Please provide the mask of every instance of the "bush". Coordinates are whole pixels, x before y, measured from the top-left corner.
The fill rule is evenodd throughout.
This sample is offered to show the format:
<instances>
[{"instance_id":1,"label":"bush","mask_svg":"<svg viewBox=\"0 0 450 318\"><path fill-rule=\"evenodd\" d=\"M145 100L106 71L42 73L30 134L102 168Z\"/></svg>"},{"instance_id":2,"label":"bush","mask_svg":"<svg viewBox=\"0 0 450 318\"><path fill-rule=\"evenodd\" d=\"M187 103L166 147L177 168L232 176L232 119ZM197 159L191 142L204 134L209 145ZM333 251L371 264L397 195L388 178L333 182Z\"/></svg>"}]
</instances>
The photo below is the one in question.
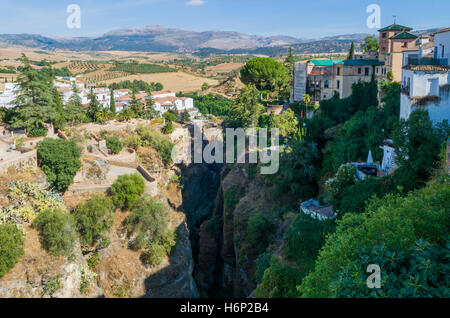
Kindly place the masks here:
<instances>
[{"instance_id":1,"label":"bush","mask_svg":"<svg viewBox=\"0 0 450 318\"><path fill-rule=\"evenodd\" d=\"M65 191L72 184L75 175L82 165L80 159L80 151L75 142L59 139L54 139L46 138L38 144L37 153L38 162L47 177L47 181L50 183L51 187L59 191Z\"/></svg>"},{"instance_id":2,"label":"bush","mask_svg":"<svg viewBox=\"0 0 450 318\"><path fill-rule=\"evenodd\" d=\"M271 242L273 239L275 227L273 222L266 215L262 214L257 214L249 218L248 222L247 231L246 241L253 249L259 253L262 253Z\"/></svg>"},{"instance_id":3,"label":"bush","mask_svg":"<svg viewBox=\"0 0 450 318\"><path fill-rule=\"evenodd\" d=\"M167 207L161 202L151 198L133 211L126 222L127 231L136 235L134 242L132 243L132 247L137 250L144 248L149 242L164 243L164 240L171 241L163 238L166 233L169 223L169 213Z\"/></svg>"},{"instance_id":4,"label":"bush","mask_svg":"<svg viewBox=\"0 0 450 318\"><path fill-rule=\"evenodd\" d=\"M163 114L163 117L168 121L169 121L173 122L178 120L178 114L174 113L176 112L171 111L167 111L167 112Z\"/></svg>"},{"instance_id":5,"label":"bush","mask_svg":"<svg viewBox=\"0 0 450 318\"><path fill-rule=\"evenodd\" d=\"M71 215L59 209L47 210L39 214L37 218L33 222L32 226L39 231L41 243L44 249L55 255L61 255L70 256L75 245L76 239L77 237L73 220Z\"/></svg>"},{"instance_id":6,"label":"bush","mask_svg":"<svg viewBox=\"0 0 450 318\"><path fill-rule=\"evenodd\" d=\"M24 241L24 237L22 233L15 224L11 223L7 223L3 224L0 224L0 277L1 277L8 273L15 265L20 259L24 253L23 247Z\"/></svg>"},{"instance_id":7,"label":"bush","mask_svg":"<svg viewBox=\"0 0 450 318\"><path fill-rule=\"evenodd\" d=\"M80 235L82 244L92 245L98 241L107 237L108 231L114 223L113 212L114 206L112 200L107 197L96 195L91 200L84 202L79 205L74 213L77 229Z\"/></svg>"},{"instance_id":8,"label":"bush","mask_svg":"<svg viewBox=\"0 0 450 318\"><path fill-rule=\"evenodd\" d=\"M335 228L334 221L328 220L320 221L312 217L301 212L296 218L288 230L285 239L285 247L284 251L287 260L295 262L298 265L305 269L305 272L309 271L313 266L319 252L324 244L327 234L333 232Z\"/></svg>"},{"instance_id":9,"label":"bush","mask_svg":"<svg viewBox=\"0 0 450 318\"><path fill-rule=\"evenodd\" d=\"M43 137L47 136L47 128L43 127L35 127L31 129L30 129L28 133L28 137L33 138L39 137Z\"/></svg>"},{"instance_id":10,"label":"bush","mask_svg":"<svg viewBox=\"0 0 450 318\"><path fill-rule=\"evenodd\" d=\"M141 137L143 141L148 142L149 145L158 151L159 154L166 165L167 165L172 163L172 152L174 145L168 138L164 137L159 133L148 128L144 126L139 126L136 131Z\"/></svg>"},{"instance_id":11,"label":"bush","mask_svg":"<svg viewBox=\"0 0 450 318\"><path fill-rule=\"evenodd\" d=\"M162 129L162 133L168 135L173 133L174 132L174 128L172 122L169 121Z\"/></svg>"},{"instance_id":12,"label":"bush","mask_svg":"<svg viewBox=\"0 0 450 318\"><path fill-rule=\"evenodd\" d=\"M138 205L137 204L141 202L141 198L145 190L145 184L144 180L140 175L136 174L132 174L130 175L125 175L119 176L112 186L111 191L112 196L114 205L118 208L125 209L131 209Z\"/></svg>"},{"instance_id":13,"label":"bush","mask_svg":"<svg viewBox=\"0 0 450 318\"><path fill-rule=\"evenodd\" d=\"M166 255L166 251L163 246L156 243L150 243L147 250L144 254L145 262L151 264L149 265L155 266L160 265L163 259Z\"/></svg>"},{"instance_id":14,"label":"bush","mask_svg":"<svg viewBox=\"0 0 450 318\"><path fill-rule=\"evenodd\" d=\"M137 151L142 145L142 141L140 136L138 135L130 134L125 140L125 142L126 146Z\"/></svg>"},{"instance_id":15,"label":"bush","mask_svg":"<svg viewBox=\"0 0 450 318\"><path fill-rule=\"evenodd\" d=\"M112 137L106 137L105 139L106 141L106 145L112 154L117 154L121 152L123 148L123 142L118 138L114 136Z\"/></svg>"}]
</instances>

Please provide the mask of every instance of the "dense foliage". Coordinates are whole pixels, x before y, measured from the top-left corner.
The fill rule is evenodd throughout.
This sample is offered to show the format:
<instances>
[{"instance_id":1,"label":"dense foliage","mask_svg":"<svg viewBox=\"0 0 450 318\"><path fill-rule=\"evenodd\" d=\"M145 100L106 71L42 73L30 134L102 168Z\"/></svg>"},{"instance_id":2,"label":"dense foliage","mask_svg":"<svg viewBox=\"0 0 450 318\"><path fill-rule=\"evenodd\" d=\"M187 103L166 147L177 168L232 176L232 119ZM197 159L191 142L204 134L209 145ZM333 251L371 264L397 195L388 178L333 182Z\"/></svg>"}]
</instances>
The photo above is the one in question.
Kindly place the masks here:
<instances>
[{"instance_id":1,"label":"dense foliage","mask_svg":"<svg viewBox=\"0 0 450 318\"><path fill-rule=\"evenodd\" d=\"M99 241L106 242L109 242L108 235L108 231L113 224L114 220L113 215L114 206L112 200L107 197L96 195L91 199L82 203L78 206L73 214L78 232L79 232L82 244L91 245Z\"/></svg>"},{"instance_id":2,"label":"dense foliage","mask_svg":"<svg viewBox=\"0 0 450 318\"><path fill-rule=\"evenodd\" d=\"M138 205L141 201L141 198L144 192L145 188L145 181L140 175L136 174L129 175L122 175L118 177L114 183L111 188L111 192L114 205L118 208L125 209L131 209Z\"/></svg>"},{"instance_id":3,"label":"dense foliage","mask_svg":"<svg viewBox=\"0 0 450 318\"><path fill-rule=\"evenodd\" d=\"M23 245L25 240L22 232L15 224L11 223L0 224L0 277L4 276L5 274L9 272L20 259L24 253Z\"/></svg>"},{"instance_id":4,"label":"dense foliage","mask_svg":"<svg viewBox=\"0 0 450 318\"><path fill-rule=\"evenodd\" d=\"M117 154L121 152L123 148L123 143L118 137L114 136L110 137L106 137L105 139L106 141L106 145L108 149L113 154Z\"/></svg>"},{"instance_id":5,"label":"dense foliage","mask_svg":"<svg viewBox=\"0 0 450 318\"><path fill-rule=\"evenodd\" d=\"M44 249L53 254L58 255L70 256L75 246L77 238L76 230L72 216L68 213L60 209L55 209L53 210L49 209L37 215L39 216L34 221L32 226L39 231L40 238L42 246Z\"/></svg>"},{"instance_id":6,"label":"dense foliage","mask_svg":"<svg viewBox=\"0 0 450 318\"><path fill-rule=\"evenodd\" d=\"M73 182L74 177L82 165L80 159L80 151L75 142L59 139L54 139L46 138L38 144L37 153L38 162L47 177L47 181L50 183L51 187L59 191L65 191Z\"/></svg>"},{"instance_id":7,"label":"dense foliage","mask_svg":"<svg viewBox=\"0 0 450 318\"><path fill-rule=\"evenodd\" d=\"M241 79L243 83L255 85L258 90L263 91L277 92L281 95L284 90L289 87L290 81L287 70L282 63L279 62L272 58L258 57L250 60L245 66L241 68Z\"/></svg>"},{"instance_id":8,"label":"dense foliage","mask_svg":"<svg viewBox=\"0 0 450 318\"><path fill-rule=\"evenodd\" d=\"M347 213L338 224L336 232L329 237L319 255L314 271L309 274L298 289L304 297L328 297L334 295L333 285L329 283L339 279L343 272L345 276L350 276L357 280L351 284L361 284L361 267L360 260L364 259L366 267L377 262L373 259L362 258L362 254L377 255L382 244L387 251L394 251L403 250L407 255L411 253L410 249L416 244L417 240L426 240L430 243L435 244L443 243L450 229L448 214L450 207L450 181L448 176L444 176L422 189L414 192L405 197L397 195L389 195L381 199L373 199L368 206L365 214L359 214ZM407 285L408 281L393 280L386 283L400 290L404 288L403 283ZM433 274L426 275L441 275L441 270L446 270L448 275L448 268L434 267L430 268ZM383 275L390 275L391 268L395 272L399 268L387 267L382 267ZM418 282L418 290L426 290L428 285L422 285ZM410 291L404 291L406 295ZM399 255L400 259L405 256Z\"/></svg>"}]
</instances>

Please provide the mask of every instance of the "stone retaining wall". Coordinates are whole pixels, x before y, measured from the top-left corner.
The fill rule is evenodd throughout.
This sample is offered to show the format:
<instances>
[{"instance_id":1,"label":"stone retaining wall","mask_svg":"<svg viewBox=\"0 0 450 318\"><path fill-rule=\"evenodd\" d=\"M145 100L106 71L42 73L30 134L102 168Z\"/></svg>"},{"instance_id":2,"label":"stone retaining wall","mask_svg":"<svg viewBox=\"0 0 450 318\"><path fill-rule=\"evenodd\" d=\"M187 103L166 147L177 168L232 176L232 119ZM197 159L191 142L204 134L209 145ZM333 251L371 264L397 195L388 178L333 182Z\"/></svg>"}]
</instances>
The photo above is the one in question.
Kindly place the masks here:
<instances>
[{"instance_id":1,"label":"stone retaining wall","mask_svg":"<svg viewBox=\"0 0 450 318\"><path fill-rule=\"evenodd\" d=\"M5 161L1 162L0 163L0 174L4 174L8 173L8 169L13 166L16 172L24 172L24 170L28 167L37 168L37 154L36 150L34 150L21 154L19 154L15 157Z\"/></svg>"}]
</instances>

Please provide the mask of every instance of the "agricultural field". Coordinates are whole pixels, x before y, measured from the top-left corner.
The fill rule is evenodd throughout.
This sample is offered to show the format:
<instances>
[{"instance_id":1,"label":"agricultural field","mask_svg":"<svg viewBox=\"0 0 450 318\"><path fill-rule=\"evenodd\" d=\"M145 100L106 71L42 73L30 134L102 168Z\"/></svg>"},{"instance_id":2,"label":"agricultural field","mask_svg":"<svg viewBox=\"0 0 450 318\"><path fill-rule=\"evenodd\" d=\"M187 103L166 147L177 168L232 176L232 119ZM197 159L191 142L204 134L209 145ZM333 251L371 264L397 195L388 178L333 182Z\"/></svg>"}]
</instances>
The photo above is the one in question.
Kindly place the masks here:
<instances>
[{"instance_id":1,"label":"agricultural field","mask_svg":"<svg viewBox=\"0 0 450 318\"><path fill-rule=\"evenodd\" d=\"M137 74L119 78L103 81L101 82L107 85L127 80L133 81L134 80L141 80L147 82L147 83L158 82L162 83L164 85L164 89L175 92L192 92L200 90L202 86L205 82L211 86L215 86L219 84L217 80L196 76L182 72L173 72L169 73L143 74Z\"/></svg>"},{"instance_id":2,"label":"agricultural field","mask_svg":"<svg viewBox=\"0 0 450 318\"><path fill-rule=\"evenodd\" d=\"M130 63L126 63L124 64L120 64L110 69L110 71L120 71L129 73L134 74L144 74L163 73L176 72L179 70L172 68L156 64L146 64Z\"/></svg>"}]
</instances>

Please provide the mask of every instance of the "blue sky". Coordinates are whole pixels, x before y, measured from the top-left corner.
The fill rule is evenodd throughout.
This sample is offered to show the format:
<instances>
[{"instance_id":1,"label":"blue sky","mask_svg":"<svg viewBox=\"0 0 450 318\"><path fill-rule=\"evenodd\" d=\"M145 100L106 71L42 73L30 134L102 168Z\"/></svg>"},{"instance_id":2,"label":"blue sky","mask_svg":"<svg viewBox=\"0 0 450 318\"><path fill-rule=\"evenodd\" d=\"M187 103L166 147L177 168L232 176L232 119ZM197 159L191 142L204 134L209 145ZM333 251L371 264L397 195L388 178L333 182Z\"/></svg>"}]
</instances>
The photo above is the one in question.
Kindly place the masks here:
<instances>
[{"instance_id":1,"label":"blue sky","mask_svg":"<svg viewBox=\"0 0 450 318\"><path fill-rule=\"evenodd\" d=\"M393 23L393 15L398 15L397 22L418 29L437 27L450 27L450 1L444 0L274 0L103 0L1 0L0 23L0 33L30 33L51 36L97 36L111 30L130 26L141 27L154 24L197 31L215 30L232 31L262 35L287 35L306 38L311 38L348 33L373 33L374 29L369 29L366 24L367 16L366 9L369 4L378 4L381 9L381 18L383 26ZM81 8L81 29L69 29L66 25L67 16L66 9L69 4L78 4Z\"/></svg>"}]
</instances>

